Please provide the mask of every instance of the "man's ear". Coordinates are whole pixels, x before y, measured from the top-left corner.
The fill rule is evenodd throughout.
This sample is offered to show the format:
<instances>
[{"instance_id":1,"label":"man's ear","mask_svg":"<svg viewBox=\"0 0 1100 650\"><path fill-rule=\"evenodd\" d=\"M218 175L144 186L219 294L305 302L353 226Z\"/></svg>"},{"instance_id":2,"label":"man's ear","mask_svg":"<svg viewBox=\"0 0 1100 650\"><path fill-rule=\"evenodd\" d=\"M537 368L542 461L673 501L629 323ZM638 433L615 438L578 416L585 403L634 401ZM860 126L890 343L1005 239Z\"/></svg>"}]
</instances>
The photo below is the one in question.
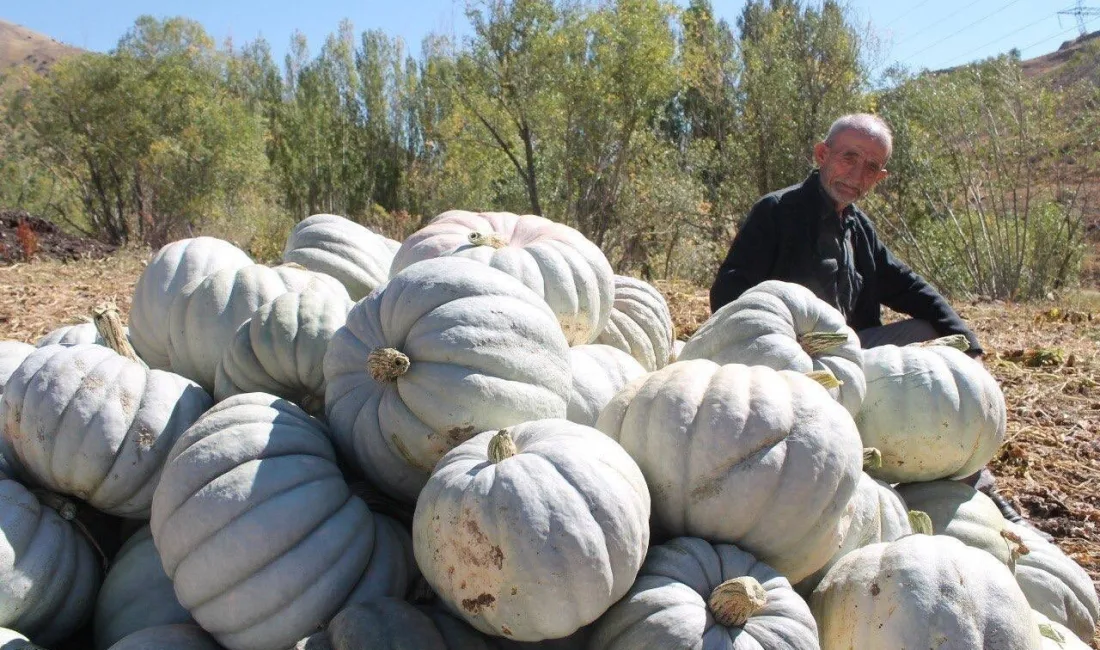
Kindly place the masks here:
<instances>
[{"instance_id":1,"label":"man's ear","mask_svg":"<svg viewBox=\"0 0 1100 650\"><path fill-rule=\"evenodd\" d=\"M884 180L889 176L889 172L887 169L883 169L878 173L875 185Z\"/></svg>"},{"instance_id":2,"label":"man's ear","mask_svg":"<svg viewBox=\"0 0 1100 650\"><path fill-rule=\"evenodd\" d=\"M813 150L814 160L819 168L822 166L828 153L828 147L824 141L815 144Z\"/></svg>"}]
</instances>

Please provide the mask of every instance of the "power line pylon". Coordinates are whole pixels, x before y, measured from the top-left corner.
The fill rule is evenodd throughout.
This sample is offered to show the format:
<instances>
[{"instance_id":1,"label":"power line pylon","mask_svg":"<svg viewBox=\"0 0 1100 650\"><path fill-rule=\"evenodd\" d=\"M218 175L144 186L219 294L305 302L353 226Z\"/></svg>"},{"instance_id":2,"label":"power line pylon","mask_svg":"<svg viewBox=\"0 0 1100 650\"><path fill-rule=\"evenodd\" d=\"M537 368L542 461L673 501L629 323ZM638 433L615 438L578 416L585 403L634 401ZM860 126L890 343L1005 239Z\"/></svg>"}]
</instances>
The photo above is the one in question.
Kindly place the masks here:
<instances>
[{"instance_id":1,"label":"power line pylon","mask_svg":"<svg viewBox=\"0 0 1100 650\"><path fill-rule=\"evenodd\" d=\"M1090 7L1083 6L1083 0L1077 0L1074 8L1057 12L1059 16L1064 15L1071 15L1075 17L1080 31L1080 36L1084 36L1088 32L1086 22L1086 17L1091 17L1100 16L1100 8Z\"/></svg>"}]
</instances>

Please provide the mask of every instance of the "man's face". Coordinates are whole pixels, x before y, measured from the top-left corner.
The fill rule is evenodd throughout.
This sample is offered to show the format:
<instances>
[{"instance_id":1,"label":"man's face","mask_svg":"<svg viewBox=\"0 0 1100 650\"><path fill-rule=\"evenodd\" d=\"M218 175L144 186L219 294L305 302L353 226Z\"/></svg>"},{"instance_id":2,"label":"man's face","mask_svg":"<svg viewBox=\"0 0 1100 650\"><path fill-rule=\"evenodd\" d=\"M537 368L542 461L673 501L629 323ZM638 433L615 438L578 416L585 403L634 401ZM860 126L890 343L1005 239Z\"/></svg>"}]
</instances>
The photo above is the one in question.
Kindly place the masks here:
<instances>
[{"instance_id":1,"label":"man's face","mask_svg":"<svg viewBox=\"0 0 1100 650\"><path fill-rule=\"evenodd\" d=\"M848 130L837 133L831 146L820 141L814 148L814 156L820 170L821 181L826 193L835 201L838 212L865 196L874 186L888 175L885 166L888 156L886 146L878 140L858 131Z\"/></svg>"}]
</instances>

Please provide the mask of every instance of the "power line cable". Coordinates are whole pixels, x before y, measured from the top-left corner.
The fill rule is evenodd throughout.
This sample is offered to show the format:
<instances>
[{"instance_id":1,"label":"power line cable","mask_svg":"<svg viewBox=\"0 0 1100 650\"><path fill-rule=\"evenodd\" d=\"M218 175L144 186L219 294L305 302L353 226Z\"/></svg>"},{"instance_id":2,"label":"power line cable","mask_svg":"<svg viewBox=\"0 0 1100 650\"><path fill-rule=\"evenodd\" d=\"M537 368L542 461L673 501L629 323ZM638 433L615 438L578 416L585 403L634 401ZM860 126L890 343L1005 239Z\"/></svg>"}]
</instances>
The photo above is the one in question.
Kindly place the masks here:
<instances>
[{"instance_id":1,"label":"power line cable","mask_svg":"<svg viewBox=\"0 0 1100 650\"><path fill-rule=\"evenodd\" d=\"M927 3L930 0L923 0L923 1L912 7L909 10L905 11L894 19L883 28L884 29L888 28L899 22L902 18L906 17Z\"/></svg>"},{"instance_id":2,"label":"power line cable","mask_svg":"<svg viewBox=\"0 0 1100 650\"><path fill-rule=\"evenodd\" d=\"M1019 2L1021 0L1013 0L1006 5L996 10L944 37L921 50L911 55L904 60L906 62L959 34L999 13L1004 10Z\"/></svg>"},{"instance_id":3,"label":"power line cable","mask_svg":"<svg viewBox=\"0 0 1100 650\"><path fill-rule=\"evenodd\" d=\"M1017 48L1021 53L1026 50L1044 43L1052 39L1063 35L1069 32L1075 31L1076 27L1071 27L1071 28L1060 31L1022 48ZM1085 26L1098 19L1094 18L1084 22Z\"/></svg>"},{"instance_id":4,"label":"power line cable","mask_svg":"<svg viewBox=\"0 0 1100 650\"><path fill-rule=\"evenodd\" d=\"M950 60L945 65L950 65L961 59L965 59L975 53L983 50L989 46L1001 41L1020 32L1031 28L1057 15L1057 11L1038 20L999 37Z\"/></svg>"},{"instance_id":5,"label":"power line cable","mask_svg":"<svg viewBox=\"0 0 1100 650\"><path fill-rule=\"evenodd\" d=\"M942 18L938 21L907 37L895 45L895 47L905 43L929 31L930 29L939 25L962 12L981 1L982 0L975 0L958 10Z\"/></svg>"}]
</instances>

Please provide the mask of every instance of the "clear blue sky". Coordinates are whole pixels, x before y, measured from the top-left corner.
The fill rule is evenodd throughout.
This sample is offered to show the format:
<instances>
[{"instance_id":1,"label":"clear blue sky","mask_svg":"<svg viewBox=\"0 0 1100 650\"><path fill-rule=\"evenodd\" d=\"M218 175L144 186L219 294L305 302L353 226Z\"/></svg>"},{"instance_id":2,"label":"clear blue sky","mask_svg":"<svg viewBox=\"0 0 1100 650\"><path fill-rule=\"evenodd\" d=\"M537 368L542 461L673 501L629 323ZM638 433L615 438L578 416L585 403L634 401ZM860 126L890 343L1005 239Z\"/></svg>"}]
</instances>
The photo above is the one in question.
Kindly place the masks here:
<instances>
[{"instance_id":1,"label":"clear blue sky","mask_svg":"<svg viewBox=\"0 0 1100 650\"><path fill-rule=\"evenodd\" d=\"M280 63L295 28L306 34L312 55L317 53L326 36L336 30L341 18L350 18L357 33L369 29L381 29L391 36L402 36L411 52L419 54L422 39L430 33L453 33L461 37L469 32L464 15L465 0L330 0L311 4L297 0L162 0L154 2L131 0L5 0L0 6L0 17L73 45L97 51L110 51L139 15L147 13L160 17L183 15L198 21L219 41L231 36L238 45L262 35L271 45ZM850 0L851 11L861 25L868 25L884 44L879 68L900 61L912 69L949 67L1018 48L1026 59L1054 50L1064 41L1079 35L1075 18L1057 13L1074 7L1076 0ZM744 0L711 0L717 14L734 24ZM1086 17L1089 32L1100 29L1100 16ZM1085 0L1084 6L1100 9L1100 0Z\"/></svg>"}]
</instances>

